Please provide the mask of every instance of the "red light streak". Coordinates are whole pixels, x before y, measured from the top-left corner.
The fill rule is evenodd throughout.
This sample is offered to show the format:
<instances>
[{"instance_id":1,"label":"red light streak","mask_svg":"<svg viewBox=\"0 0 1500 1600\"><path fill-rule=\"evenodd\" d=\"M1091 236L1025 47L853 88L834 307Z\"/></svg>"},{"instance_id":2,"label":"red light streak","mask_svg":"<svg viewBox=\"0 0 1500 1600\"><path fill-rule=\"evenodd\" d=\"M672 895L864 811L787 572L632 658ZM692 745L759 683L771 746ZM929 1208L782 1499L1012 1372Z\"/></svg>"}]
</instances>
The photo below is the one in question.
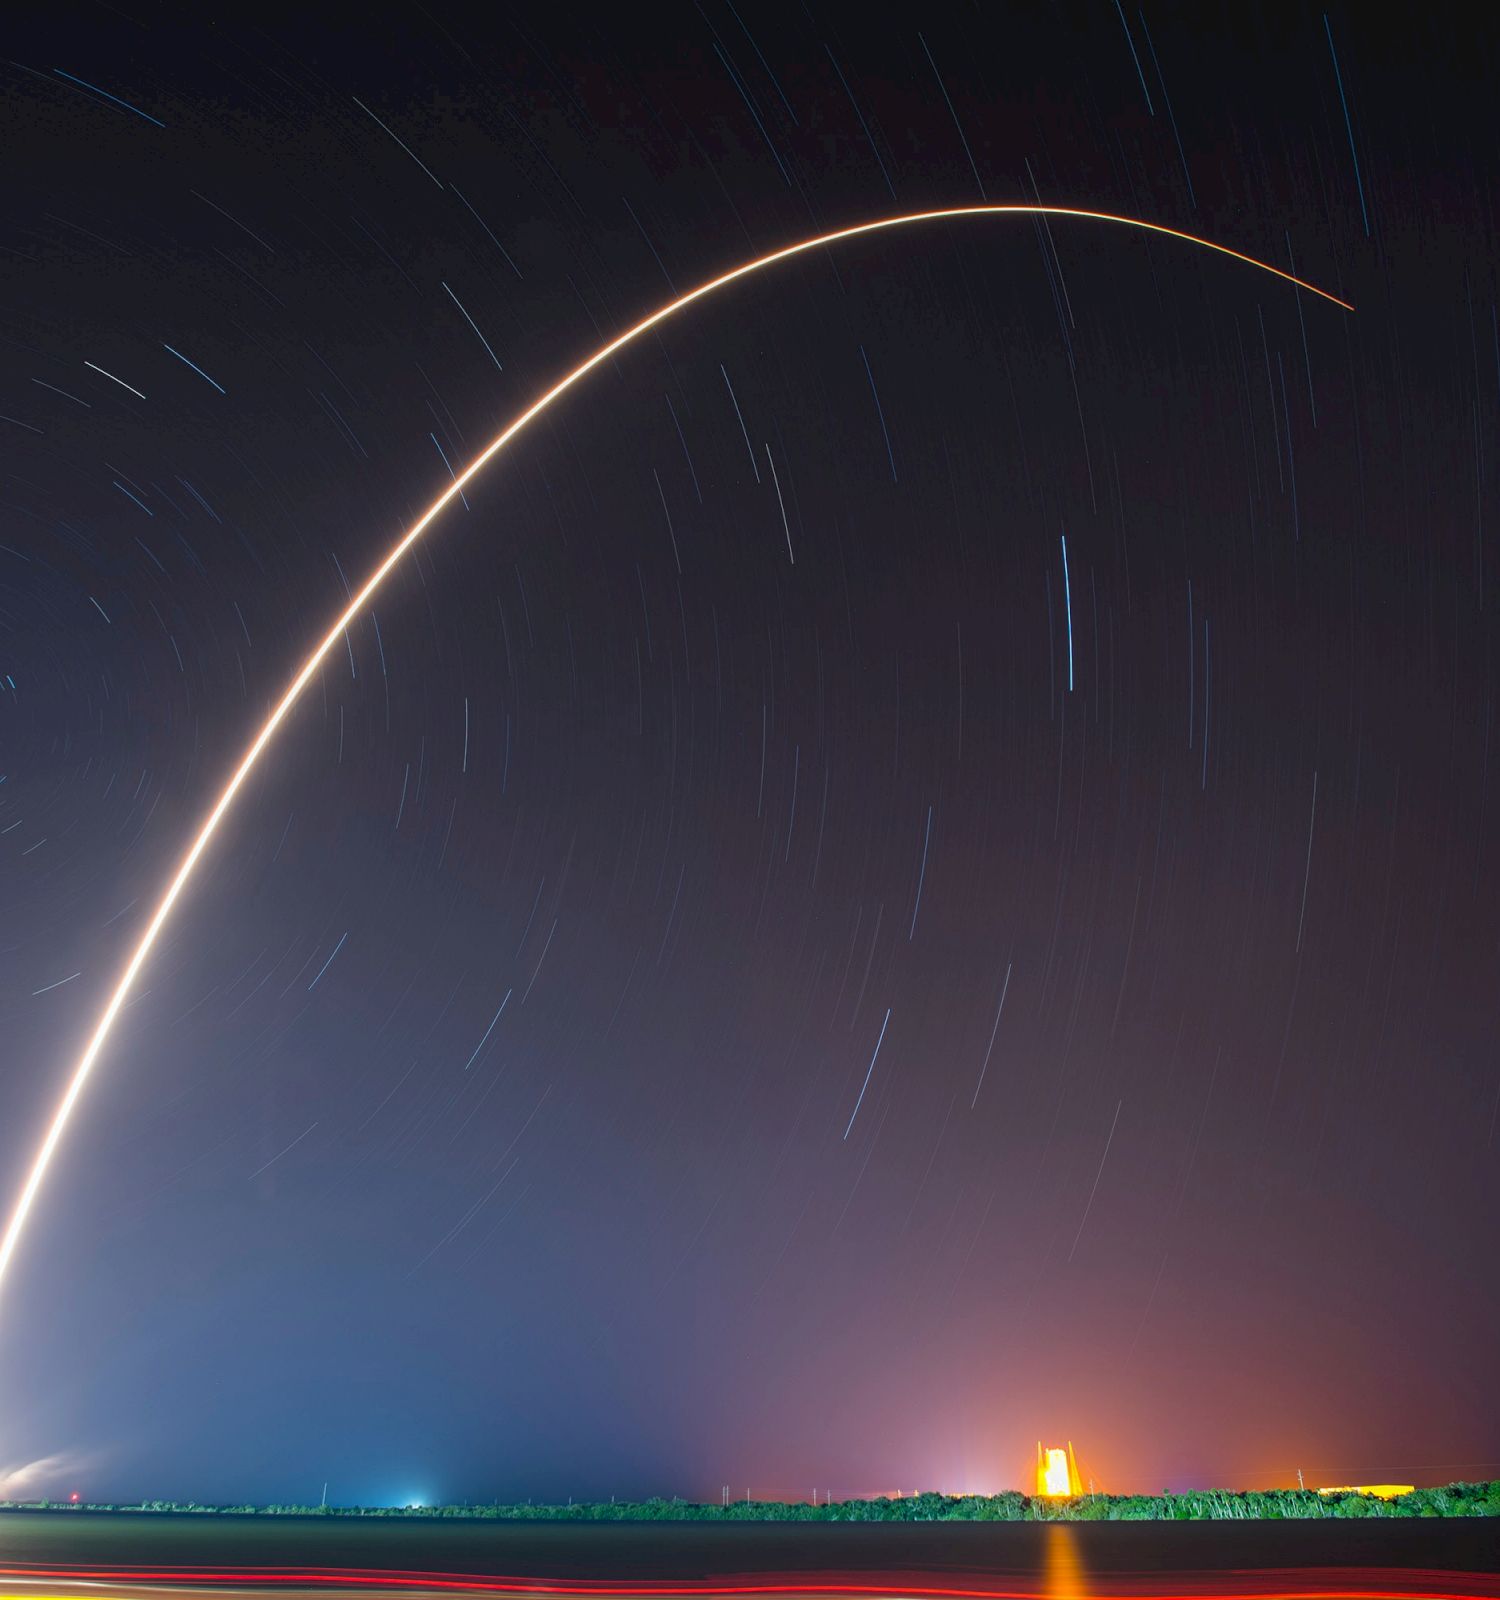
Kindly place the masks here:
<instances>
[{"instance_id":1,"label":"red light streak","mask_svg":"<svg viewBox=\"0 0 1500 1600\"><path fill-rule=\"evenodd\" d=\"M717 1583L543 1581L514 1576L498 1577L375 1569L295 1567L185 1569L0 1567L0 1579L130 1585L150 1583L420 1589L482 1593L575 1596L599 1600L660 1596L744 1597L761 1596L864 1596L884 1600L1042 1600L1044 1588L1007 1589L879 1583L819 1583L815 1582ZM1479 1587L1486 1575L1474 1574L1475 1588L1401 1588L1399 1578L1463 1582L1470 1575L1398 1570L1382 1576L1385 1582L1362 1582L1352 1587L1257 1588L1254 1573L1225 1571L1223 1586L1155 1592L1103 1585L1095 1592L1101 1597L1127 1594L1131 1600L1370 1600L1472 1600L1499 1592L1493 1587ZM1203 1586L1206 1574L1190 1575Z\"/></svg>"}]
</instances>

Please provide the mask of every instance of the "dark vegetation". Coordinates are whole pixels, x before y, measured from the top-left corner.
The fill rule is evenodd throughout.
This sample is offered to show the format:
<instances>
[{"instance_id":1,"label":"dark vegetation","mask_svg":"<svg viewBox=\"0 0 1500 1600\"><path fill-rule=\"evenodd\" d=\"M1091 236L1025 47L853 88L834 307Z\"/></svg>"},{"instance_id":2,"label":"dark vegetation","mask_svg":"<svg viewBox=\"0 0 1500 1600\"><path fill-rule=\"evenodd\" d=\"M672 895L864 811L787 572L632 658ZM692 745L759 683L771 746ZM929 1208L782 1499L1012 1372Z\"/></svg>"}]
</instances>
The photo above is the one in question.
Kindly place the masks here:
<instances>
[{"instance_id":1,"label":"dark vegetation","mask_svg":"<svg viewBox=\"0 0 1500 1600\"><path fill-rule=\"evenodd\" d=\"M1203 1490L1155 1495L1086 1495L1054 1501L1012 1491L990 1496L925 1493L908 1497L837 1501L825 1504L745 1499L722 1506L659 1498L638 1502L401 1507L205 1505L151 1500L134 1505L57 1502L0 1502L0 1510L53 1511L363 1518L474 1519L498 1521L652 1522L776 1522L1097 1521L1276 1520L1330 1518L1418 1518L1500 1516L1500 1480L1420 1489L1388 1501L1360 1494L1324 1495L1312 1490L1283 1489L1255 1491Z\"/></svg>"}]
</instances>

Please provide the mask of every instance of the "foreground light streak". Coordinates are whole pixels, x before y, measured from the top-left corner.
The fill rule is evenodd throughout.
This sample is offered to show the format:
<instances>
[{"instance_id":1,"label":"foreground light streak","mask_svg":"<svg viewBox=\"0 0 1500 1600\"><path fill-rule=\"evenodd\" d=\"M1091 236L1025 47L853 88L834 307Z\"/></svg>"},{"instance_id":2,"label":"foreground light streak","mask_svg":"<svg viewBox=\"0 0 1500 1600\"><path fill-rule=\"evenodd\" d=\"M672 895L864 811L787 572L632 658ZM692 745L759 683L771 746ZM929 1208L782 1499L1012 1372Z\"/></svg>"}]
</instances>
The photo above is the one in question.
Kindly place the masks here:
<instances>
[{"instance_id":1,"label":"foreground light streak","mask_svg":"<svg viewBox=\"0 0 1500 1600\"><path fill-rule=\"evenodd\" d=\"M1353 307L1338 297L1286 271L1231 248L1173 228L1135 218L1070 207L1016 204L971 206L915 212L862 223L810 238L746 262L675 298L598 349L523 410L452 482L392 547L306 659L246 751L180 863L116 985L74 1070L31 1166L0 1245L0 1288L38 1193L84 1087L121 1010L162 929L241 788L325 658L374 597L394 567L471 480L525 428L592 371L653 328L736 281L787 260L845 240L923 223L1002 215L1037 215L1105 222L1181 240L1257 268L1352 312Z\"/></svg>"},{"instance_id":2,"label":"foreground light streak","mask_svg":"<svg viewBox=\"0 0 1500 1600\"><path fill-rule=\"evenodd\" d=\"M375 1569L312 1567L200 1568L194 1569L0 1567L0 1580L137 1589L151 1584L241 1586L250 1589L359 1589L580 1597L584 1600L622 1600L626 1597L673 1597L843 1596L885 1600L1054 1600L1045 1575L1040 1588L957 1587L891 1583L873 1579L870 1583L776 1582L754 1583L653 1581L611 1582ZM1097 1579L1093 1590L1071 1589L1067 1600L1115 1597L1119 1600L1471 1600L1496 1593L1483 1574L1424 1571L1390 1572L1390 1582L1364 1581L1343 1586L1276 1587L1288 1574L1239 1571L1190 1575L1200 1587L1154 1589ZM1453 1588L1400 1587L1401 1578L1449 1581ZM1345 1576L1366 1580L1388 1576L1356 1569ZM1269 1580L1264 1588L1254 1585L1259 1575Z\"/></svg>"}]
</instances>

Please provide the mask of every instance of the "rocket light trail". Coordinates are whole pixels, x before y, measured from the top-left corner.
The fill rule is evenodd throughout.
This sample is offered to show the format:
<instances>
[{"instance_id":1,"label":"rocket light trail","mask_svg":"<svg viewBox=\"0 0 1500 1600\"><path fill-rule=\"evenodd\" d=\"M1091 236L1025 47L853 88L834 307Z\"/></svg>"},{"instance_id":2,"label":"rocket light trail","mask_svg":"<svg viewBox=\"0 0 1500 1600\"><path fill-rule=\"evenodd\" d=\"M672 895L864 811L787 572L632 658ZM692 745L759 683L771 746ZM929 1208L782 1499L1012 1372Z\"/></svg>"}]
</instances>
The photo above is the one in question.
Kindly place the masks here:
<instances>
[{"instance_id":1,"label":"rocket light trail","mask_svg":"<svg viewBox=\"0 0 1500 1600\"><path fill-rule=\"evenodd\" d=\"M1354 310L1348 302L1285 270L1229 247L1180 230L1135 218L1079 208L1033 204L987 204L913 212L853 225L798 242L743 263L668 302L589 355L526 408L459 474L386 554L305 660L248 747L179 864L126 965L74 1069L32 1163L0 1243L0 1289L66 1127L115 1022L167 920L242 787L317 670L384 583L385 579L443 510L527 426L601 364L663 322L739 280L780 263L842 241L923 223L1006 215L1060 217L1110 223L1182 241L1257 268L1345 310Z\"/></svg>"}]
</instances>

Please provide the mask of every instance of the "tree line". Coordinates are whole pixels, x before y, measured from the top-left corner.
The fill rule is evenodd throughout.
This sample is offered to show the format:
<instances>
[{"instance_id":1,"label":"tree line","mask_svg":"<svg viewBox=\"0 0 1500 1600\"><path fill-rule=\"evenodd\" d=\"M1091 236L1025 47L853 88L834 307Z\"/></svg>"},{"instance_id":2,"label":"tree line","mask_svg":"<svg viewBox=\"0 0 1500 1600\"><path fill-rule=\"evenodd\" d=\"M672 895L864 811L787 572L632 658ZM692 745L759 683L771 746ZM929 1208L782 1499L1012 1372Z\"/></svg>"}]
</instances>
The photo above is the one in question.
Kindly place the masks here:
<instances>
[{"instance_id":1,"label":"tree line","mask_svg":"<svg viewBox=\"0 0 1500 1600\"><path fill-rule=\"evenodd\" d=\"M1255 1491L1202 1490L1154 1495L1087 1495L1053 1499L1009 1491L994 1495L950 1495L932 1492L897 1498L854 1499L817 1503L746 1499L720 1505L657 1497L636 1501L386 1507L279 1504L208 1505L159 1500L128 1504L0 1501L0 1510L206 1515L602 1522L829 1522L1032 1521L1059 1522L1500 1516L1500 1480L1421 1488L1388 1501L1361 1494L1324 1495L1314 1490L1282 1489Z\"/></svg>"}]
</instances>

